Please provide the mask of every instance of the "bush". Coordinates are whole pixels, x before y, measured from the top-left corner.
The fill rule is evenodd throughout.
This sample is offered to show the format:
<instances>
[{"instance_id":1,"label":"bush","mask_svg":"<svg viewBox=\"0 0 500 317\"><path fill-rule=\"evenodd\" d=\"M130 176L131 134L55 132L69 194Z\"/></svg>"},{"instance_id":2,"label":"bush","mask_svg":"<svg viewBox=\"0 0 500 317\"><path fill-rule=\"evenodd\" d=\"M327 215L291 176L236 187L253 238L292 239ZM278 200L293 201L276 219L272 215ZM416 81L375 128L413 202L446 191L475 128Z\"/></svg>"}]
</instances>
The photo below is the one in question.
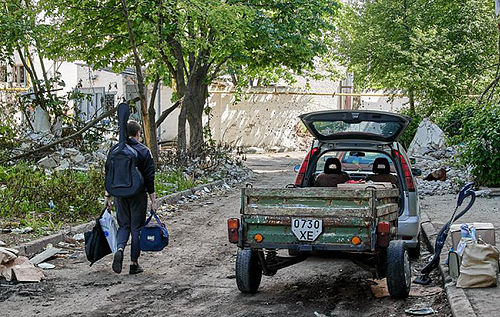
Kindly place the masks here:
<instances>
[{"instance_id":1,"label":"bush","mask_svg":"<svg viewBox=\"0 0 500 317\"><path fill-rule=\"evenodd\" d=\"M92 169L86 173L74 170L67 170L60 172L54 172L50 176L41 169L24 164L19 164L11 167L0 167L0 216L6 220L17 220L22 225L29 225L33 227L46 226L56 227L65 222L75 222L81 220L87 220L102 211L102 199L104 191L104 179L102 169Z\"/></svg>"},{"instance_id":2,"label":"bush","mask_svg":"<svg viewBox=\"0 0 500 317\"><path fill-rule=\"evenodd\" d=\"M399 111L400 114L408 116L412 118L412 120L403 134L400 138L399 141L406 149L408 149L417 131L418 126L422 120L423 118L421 115L413 111L412 112L410 108L405 108Z\"/></svg>"},{"instance_id":3,"label":"bush","mask_svg":"<svg viewBox=\"0 0 500 317\"><path fill-rule=\"evenodd\" d=\"M496 187L500 186L500 109L498 105L489 104L485 104L476 108L472 117L462 121L463 126L461 136L464 141L464 145L461 152L461 161L462 165L471 167L471 173L476 179L478 183L482 185Z\"/></svg>"},{"instance_id":4,"label":"bush","mask_svg":"<svg viewBox=\"0 0 500 317\"><path fill-rule=\"evenodd\" d=\"M462 142L462 137L464 122L468 121L474 114L474 110L476 106L475 102L471 100L466 100L466 101L454 104L440 112L438 116L437 115L434 121L441 128L448 138L449 142L456 144Z\"/></svg>"}]
</instances>

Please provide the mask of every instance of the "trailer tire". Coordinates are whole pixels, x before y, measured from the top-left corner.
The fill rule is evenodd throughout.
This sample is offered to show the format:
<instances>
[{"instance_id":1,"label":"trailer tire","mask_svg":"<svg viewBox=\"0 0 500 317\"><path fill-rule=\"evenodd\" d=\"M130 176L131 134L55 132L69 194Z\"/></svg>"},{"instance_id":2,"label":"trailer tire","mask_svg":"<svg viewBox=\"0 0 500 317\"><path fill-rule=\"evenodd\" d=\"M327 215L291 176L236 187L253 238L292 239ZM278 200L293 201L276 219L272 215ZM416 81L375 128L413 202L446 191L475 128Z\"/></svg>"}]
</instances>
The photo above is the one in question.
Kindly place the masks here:
<instances>
[{"instance_id":1,"label":"trailer tire","mask_svg":"<svg viewBox=\"0 0 500 317\"><path fill-rule=\"evenodd\" d=\"M259 263L259 260L257 252L251 249L238 249L236 260L236 280L238 288L241 292L246 293L256 293L259 287L261 281L262 275L262 269Z\"/></svg>"},{"instance_id":2,"label":"trailer tire","mask_svg":"<svg viewBox=\"0 0 500 317\"><path fill-rule=\"evenodd\" d=\"M400 240L391 240L387 252L387 268L386 272L388 289L392 298L405 298L409 295L411 284L411 269L408 249L404 241Z\"/></svg>"}]
</instances>

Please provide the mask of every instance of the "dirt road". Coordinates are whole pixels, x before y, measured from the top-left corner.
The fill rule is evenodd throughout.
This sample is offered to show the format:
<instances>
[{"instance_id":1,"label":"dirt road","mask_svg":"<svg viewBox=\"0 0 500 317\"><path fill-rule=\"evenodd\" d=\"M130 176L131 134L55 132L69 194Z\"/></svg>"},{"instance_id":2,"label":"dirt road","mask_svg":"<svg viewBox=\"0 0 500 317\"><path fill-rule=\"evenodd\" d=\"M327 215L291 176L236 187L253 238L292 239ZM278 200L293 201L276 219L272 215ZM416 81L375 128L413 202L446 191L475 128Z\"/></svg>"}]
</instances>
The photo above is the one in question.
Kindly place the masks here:
<instances>
[{"instance_id":1,"label":"dirt road","mask_svg":"<svg viewBox=\"0 0 500 317\"><path fill-rule=\"evenodd\" d=\"M411 297L406 300L376 299L370 289L369 275L347 260L333 260L325 258L311 258L304 262L280 271L273 277L263 277L259 293L252 295L241 294L236 287L234 272L236 247L227 242L226 219L239 215L239 189L235 189L189 204L180 205L179 211L164 218L170 230L171 243L163 252L143 254L140 260L145 272L136 276L128 275L128 253L125 254L124 273L117 275L111 271L111 255L89 268L84 257L67 257L51 261L58 268L46 271L47 279L38 284L0 285L0 316L239 316L315 316L315 312L329 316L405 316L404 310L416 306L431 306L440 312L434 316L449 316L450 312L443 292L433 296L421 297ZM276 154L271 156L257 155L249 157L247 163L256 175L248 181L257 186L283 186L294 181L293 167L301 161L303 154ZM414 264L414 268L421 266L421 262Z\"/></svg>"}]
</instances>

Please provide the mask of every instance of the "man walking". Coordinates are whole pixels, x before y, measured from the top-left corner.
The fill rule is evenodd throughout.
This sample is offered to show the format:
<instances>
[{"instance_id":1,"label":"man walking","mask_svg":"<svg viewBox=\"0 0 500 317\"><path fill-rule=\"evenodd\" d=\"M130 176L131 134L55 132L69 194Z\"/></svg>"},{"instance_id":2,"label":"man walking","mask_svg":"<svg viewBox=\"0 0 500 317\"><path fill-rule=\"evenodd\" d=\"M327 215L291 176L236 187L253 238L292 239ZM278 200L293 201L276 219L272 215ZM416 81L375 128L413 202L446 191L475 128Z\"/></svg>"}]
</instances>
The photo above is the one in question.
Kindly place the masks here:
<instances>
[{"instance_id":1,"label":"man walking","mask_svg":"<svg viewBox=\"0 0 500 317\"><path fill-rule=\"evenodd\" d=\"M115 202L117 213L118 226L117 239L117 250L114 255L112 266L113 271L121 274L123 261L123 252L130 234L132 236L131 247L131 262L129 274L137 274L144 271L137 262L140 255L140 231L145 223L147 207L147 195L151 201L151 209L156 212L156 198L154 186L155 170L153 158L149 149L138 141L141 133L141 128L138 122L130 120L127 124L128 145L135 149L138 155L138 168L144 179L144 185L145 189L135 196L126 198L124 197L115 197ZM111 195L107 192L105 194L105 203L108 208L112 207ZM106 172L108 168L106 165Z\"/></svg>"}]
</instances>

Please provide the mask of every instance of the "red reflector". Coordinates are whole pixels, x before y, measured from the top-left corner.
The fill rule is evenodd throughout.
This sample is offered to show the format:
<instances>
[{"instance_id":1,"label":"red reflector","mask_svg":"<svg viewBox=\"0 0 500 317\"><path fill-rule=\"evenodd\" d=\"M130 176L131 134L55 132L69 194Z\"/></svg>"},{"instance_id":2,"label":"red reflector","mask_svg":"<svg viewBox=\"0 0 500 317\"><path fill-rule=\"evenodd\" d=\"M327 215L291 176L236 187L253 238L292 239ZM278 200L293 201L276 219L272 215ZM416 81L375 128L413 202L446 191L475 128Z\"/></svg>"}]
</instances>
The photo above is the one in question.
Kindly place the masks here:
<instances>
[{"instance_id":1,"label":"red reflector","mask_svg":"<svg viewBox=\"0 0 500 317\"><path fill-rule=\"evenodd\" d=\"M300 168L297 174L295 182L295 186L301 186L305 175L310 157L312 157L315 153L319 151L319 149L317 148L312 148L311 152L307 153L307 154L303 162L302 163Z\"/></svg>"},{"instance_id":2,"label":"red reflector","mask_svg":"<svg viewBox=\"0 0 500 317\"><path fill-rule=\"evenodd\" d=\"M390 231L390 226L389 222L379 222L378 224L377 231L380 233L389 233Z\"/></svg>"},{"instance_id":3,"label":"red reflector","mask_svg":"<svg viewBox=\"0 0 500 317\"><path fill-rule=\"evenodd\" d=\"M228 236L229 242L234 243L238 243L238 235L239 223L239 219L237 218L231 218L227 220L228 228Z\"/></svg>"},{"instance_id":4,"label":"red reflector","mask_svg":"<svg viewBox=\"0 0 500 317\"><path fill-rule=\"evenodd\" d=\"M402 239L405 240L412 240L413 237L411 236L402 236Z\"/></svg>"}]
</instances>

